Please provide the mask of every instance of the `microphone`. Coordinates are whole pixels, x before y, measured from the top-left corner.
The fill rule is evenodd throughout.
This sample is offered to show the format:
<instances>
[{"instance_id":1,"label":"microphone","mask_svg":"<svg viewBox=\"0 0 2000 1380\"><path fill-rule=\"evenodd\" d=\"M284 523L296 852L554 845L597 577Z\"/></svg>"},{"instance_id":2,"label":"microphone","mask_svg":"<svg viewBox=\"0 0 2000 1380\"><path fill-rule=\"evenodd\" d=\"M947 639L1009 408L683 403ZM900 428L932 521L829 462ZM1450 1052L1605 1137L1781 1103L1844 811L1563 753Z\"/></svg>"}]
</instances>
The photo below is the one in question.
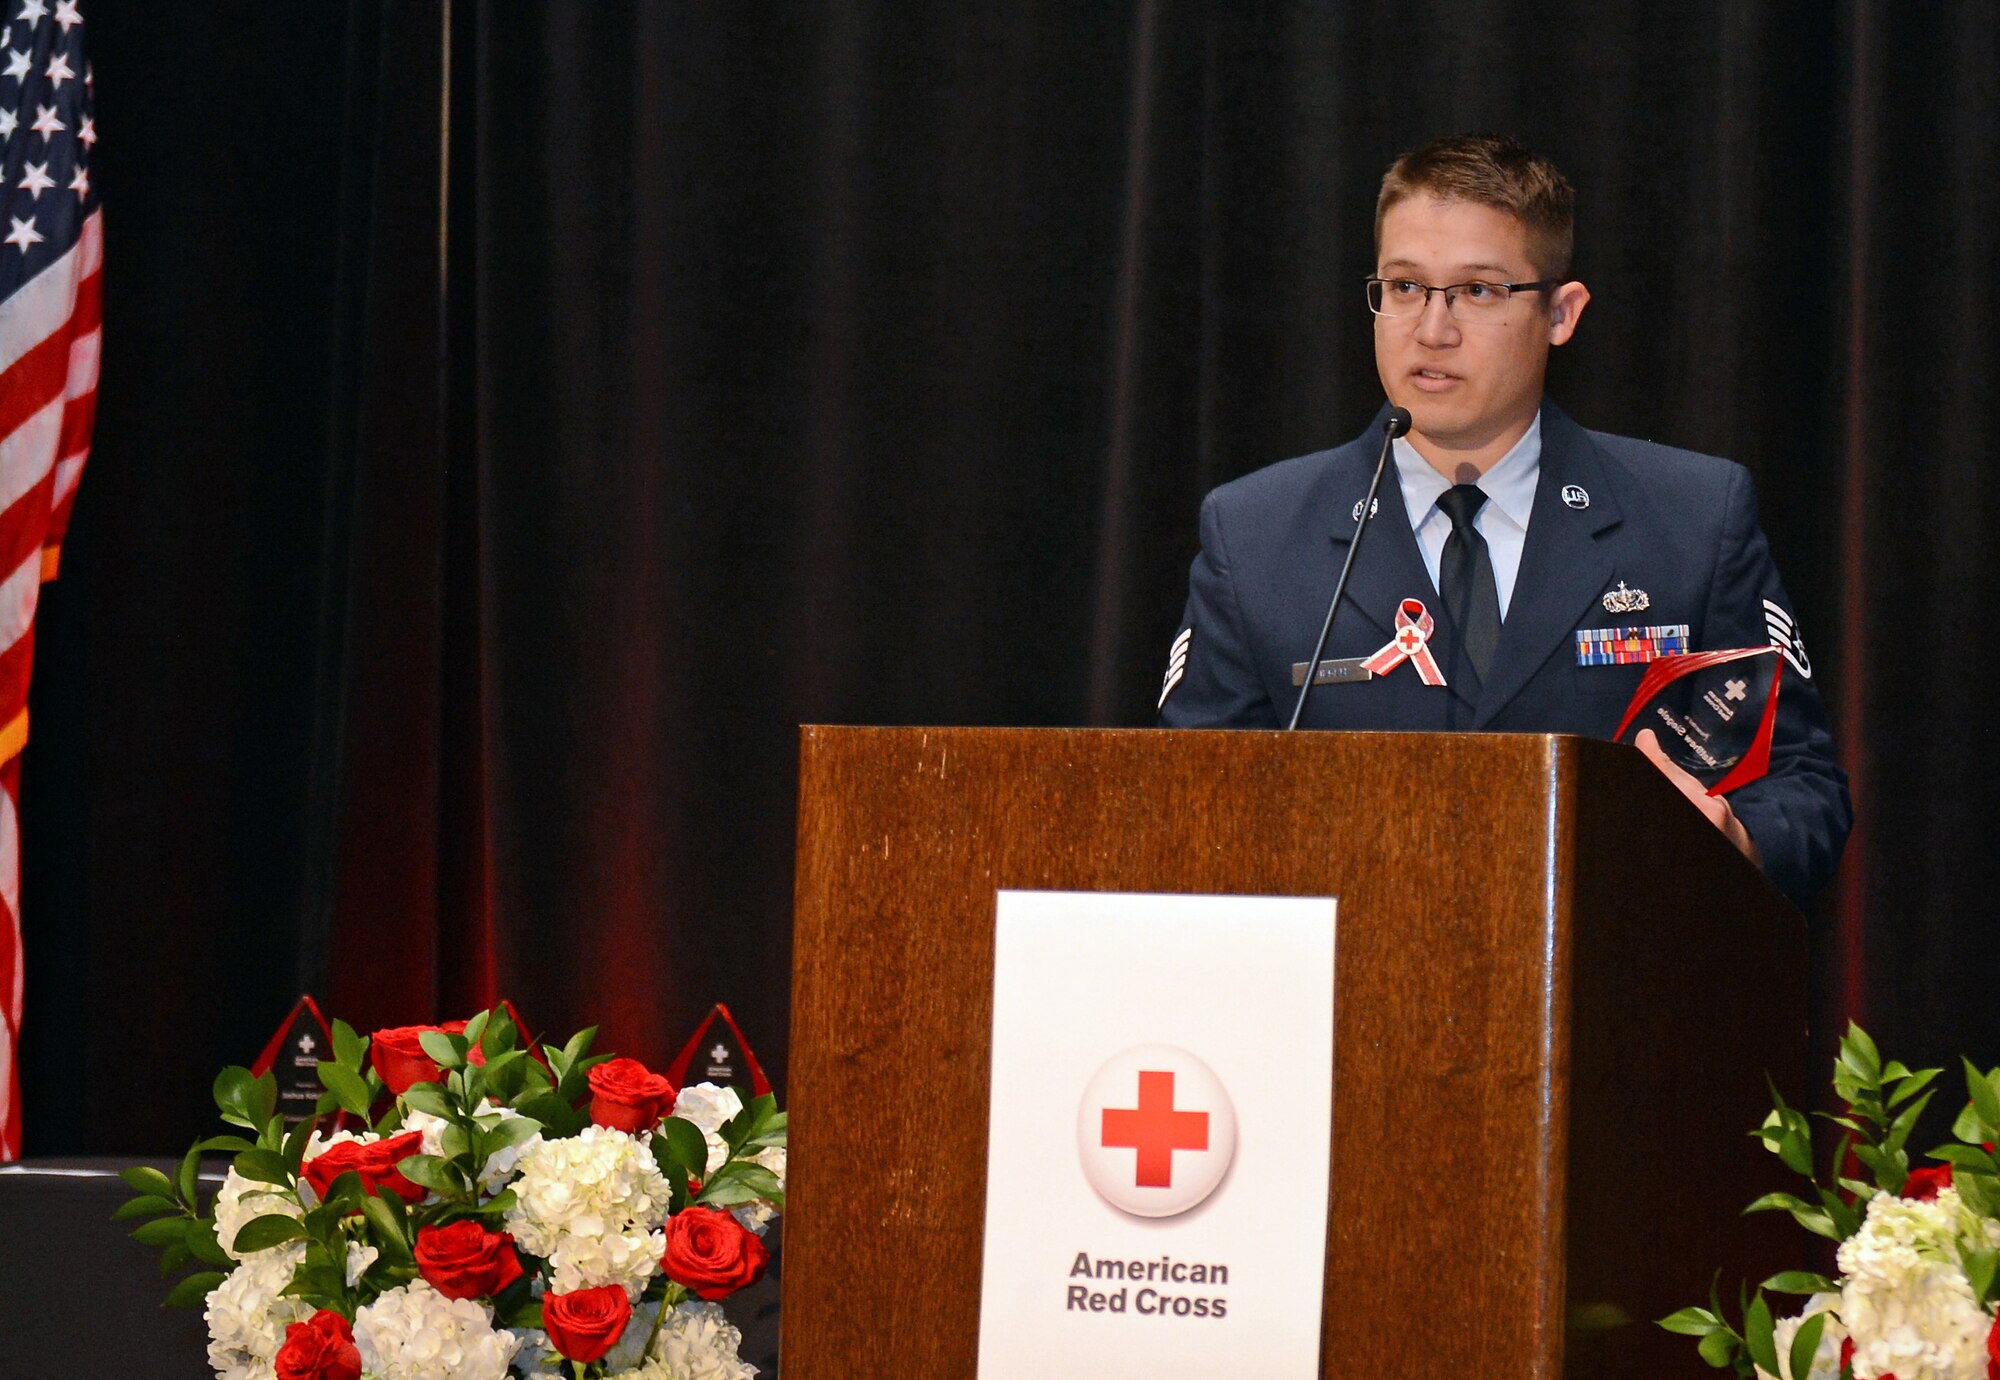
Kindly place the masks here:
<instances>
[{"instance_id":1,"label":"microphone","mask_svg":"<svg viewBox=\"0 0 2000 1380\"><path fill-rule=\"evenodd\" d=\"M1286 731L1295 730L1298 726L1309 695L1317 678L1318 667L1355 559L1364 527L1374 514L1377 496L1394 439L1407 433L1412 425L1411 413L1405 408L1392 406L1383 422L1383 441L1367 494L1361 503L1354 532L1321 629L1306 666L1306 674Z\"/></svg>"}]
</instances>

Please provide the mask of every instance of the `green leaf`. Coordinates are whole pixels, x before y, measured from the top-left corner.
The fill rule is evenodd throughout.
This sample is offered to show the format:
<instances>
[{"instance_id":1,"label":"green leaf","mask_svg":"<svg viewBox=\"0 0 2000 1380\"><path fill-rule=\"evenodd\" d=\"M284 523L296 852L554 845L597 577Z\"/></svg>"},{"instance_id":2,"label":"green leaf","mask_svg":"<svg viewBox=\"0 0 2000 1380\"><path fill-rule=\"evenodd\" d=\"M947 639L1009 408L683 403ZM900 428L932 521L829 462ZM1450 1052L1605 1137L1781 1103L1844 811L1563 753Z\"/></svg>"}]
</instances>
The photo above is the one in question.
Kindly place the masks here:
<instances>
[{"instance_id":1,"label":"green leaf","mask_svg":"<svg viewBox=\"0 0 2000 1380\"><path fill-rule=\"evenodd\" d=\"M385 1256L403 1260L411 1257L411 1245L405 1238L403 1225L389 1205L389 1201L400 1201L392 1195L368 1195L363 1202L363 1212L375 1233L377 1241Z\"/></svg>"},{"instance_id":2,"label":"green leaf","mask_svg":"<svg viewBox=\"0 0 2000 1380\"><path fill-rule=\"evenodd\" d=\"M1871 1081L1878 1079L1882 1070L1879 1053L1874 1042L1858 1024L1850 1021L1847 1033L1841 1043L1842 1059ZM1774 1364L1766 1367L1775 1373L1776 1368Z\"/></svg>"},{"instance_id":3,"label":"green leaf","mask_svg":"<svg viewBox=\"0 0 2000 1380\"><path fill-rule=\"evenodd\" d=\"M126 1201L113 1213L113 1220L121 1221L157 1216L168 1213L177 1213L181 1211L181 1204L171 1199L154 1195L143 1195Z\"/></svg>"},{"instance_id":4,"label":"green leaf","mask_svg":"<svg viewBox=\"0 0 2000 1380\"><path fill-rule=\"evenodd\" d=\"M175 1197L175 1186L163 1172L148 1166L134 1166L119 1171L120 1178L137 1193L171 1199Z\"/></svg>"},{"instance_id":5,"label":"green leaf","mask_svg":"<svg viewBox=\"0 0 2000 1380\"><path fill-rule=\"evenodd\" d=\"M275 1073L268 1072L252 1081L248 1102L257 1128L261 1129L267 1127L276 1111L278 1093Z\"/></svg>"},{"instance_id":6,"label":"green leaf","mask_svg":"<svg viewBox=\"0 0 2000 1380\"><path fill-rule=\"evenodd\" d=\"M237 1263L220 1245L212 1219L202 1218L189 1228L185 1236L185 1242L190 1254L196 1259L210 1266L226 1270L233 1269Z\"/></svg>"},{"instance_id":7,"label":"green leaf","mask_svg":"<svg viewBox=\"0 0 2000 1380\"><path fill-rule=\"evenodd\" d=\"M452 1036L438 1030L423 1030L419 1036L419 1042L424 1052L443 1070L456 1069L464 1063L465 1057L463 1052L464 1042L461 1037Z\"/></svg>"},{"instance_id":8,"label":"green leaf","mask_svg":"<svg viewBox=\"0 0 2000 1380\"><path fill-rule=\"evenodd\" d=\"M1893 1151L1901 1149L1906 1143L1925 1107L1934 1095L1926 1092L1897 1116L1884 1143L1886 1148Z\"/></svg>"},{"instance_id":9,"label":"green leaf","mask_svg":"<svg viewBox=\"0 0 2000 1380\"><path fill-rule=\"evenodd\" d=\"M1739 1345L1739 1340L1734 1333L1726 1330L1716 1330L1704 1337L1699 1344L1698 1351L1703 1360L1713 1368L1720 1369L1730 1365L1734 1359Z\"/></svg>"},{"instance_id":10,"label":"green leaf","mask_svg":"<svg viewBox=\"0 0 2000 1380\"><path fill-rule=\"evenodd\" d=\"M1961 1261L1975 1299L1983 1302L1991 1293L1995 1280L1996 1272L2000 1272L2000 1250L1986 1249L1961 1249Z\"/></svg>"},{"instance_id":11,"label":"green leaf","mask_svg":"<svg viewBox=\"0 0 2000 1380\"><path fill-rule=\"evenodd\" d=\"M1759 1288L1780 1293L1804 1295L1826 1292L1838 1292L1838 1284L1824 1276L1816 1273L1800 1271L1787 1271L1772 1276L1761 1284Z\"/></svg>"},{"instance_id":12,"label":"green leaf","mask_svg":"<svg viewBox=\"0 0 2000 1380\"><path fill-rule=\"evenodd\" d=\"M1826 1313L1815 1313L1803 1322L1795 1335L1789 1352L1790 1374L1797 1380L1806 1380L1810 1373L1812 1362L1818 1350L1826 1322Z\"/></svg>"},{"instance_id":13,"label":"green leaf","mask_svg":"<svg viewBox=\"0 0 2000 1380\"><path fill-rule=\"evenodd\" d=\"M1954 1168L1989 1174L2000 1171L2000 1163L1996 1163L1995 1157L1980 1146L1955 1143L1946 1143L1928 1151L1928 1157L1950 1163Z\"/></svg>"},{"instance_id":14,"label":"green leaf","mask_svg":"<svg viewBox=\"0 0 2000 1380\"><path fill-rule=\"evenodd\" d=\"M785 1194L775 1175L765 1167L748 1161L736 1160L724 1165L706 1181L696 1201L705 1206L731 1206L764 1199L782 1208Z\"/></svg>"},{"instance_id":15,"label":"green leaf","mask_svg":"<svg viewBox=\"0 0 2000 1380\"><path fill-rule=\"evenodd\" d=\"M404 1176L412 1182L448 1197L463 1196L466 1187L448 1162L438 1157L425 1154L407 1156L397 1165Z\"/></svg>"},{"instance_id":16,"label":"green leaf","mask_svg":"<svg viewBox=\"0 0 2000 1380\"><path fill-rule=\"evenodd\" d=\"M162 1251L159 1267L161 1279L169 1278L192 1259L192 1254L186 1242L182 1240L168 1243Z\"/></svg>"},{"instance_id":17,"label":"green leaf","mask_svg":"<svg viewBox=\"0 0 2000 1380\"><path fill-rule=\"evenodd\" d=\"M1757 1292L1745 1313L1743 1338L1745 1346L1753 1362L1775 1377L1779 1372L1779 1364L1776 1353L1773 1318L1762 1294Z\"/></svg>"},{"instance_id":18,"label":"green leaf","mask_svg":"<svg viewBox=\"0 0 2000 1380\"><path fill-rule=\"evenodd\" d=\"M164 1247L173 1244L184 1244L190 1219L183 1216L174 1216L145 1222L131 1232L131 1237L144 1245L155 1247Z\"/></svg>"},{"instance_id":19,"label":"green leaf","mask_svg":"<svg viewBox=\"0 0 2000 1380\"><path fill-rule=\"evenodd\" d=\"M281 1153L284 1162L293 1175L298 1175L317 1119L308 1119L298 1123L287 1136Z\"/></svg>"},{"instance_id":20,"label":"green leaf","mask_svg":"<svg viewBox=\"0 0 2000 1380\"><path fill-rule=\"evenodd\" d=\"M544 1325L542 1301L530 1298L518 1304L504 1316L503 1325L515 1329L542 1329Z\"/></svg>"},{"instance_id":21,"label":"green leaf","mask_svg":"<svg viewBox=\"0 0 2000 1380\"><path fill-rule=\"evenodd\" d=\"M1808 1135L1796 1128L1791 1128L1783 1137L1777 1150L1782 1162L1796 1173L1809 1178L1812 1173L1812 1153Z\"/></svg>"},{"instance_id":22,"label":"green leaf","mask_svg":"<svg viewBox=\"0 0 2000 1380\"><path fill-rule=\"evenodd\" d=\"M222 1135L204 1139L195 1143L195 1149L204 1153L210 1152L236 1154L256 1147L252 1142L243 1137L232 1135Z\"/></svg>"},{"instance_id":23,"label":"green leaf","mask_svg":"<svg viewBox=\"0 0 2000 1380\"><path fill-rule=\"evenodd\" d=\"M252 1091L255 1081L248 1069L241 1066L229 1066L219 1072L212 1085L213 1098L224 1120L254 1130L261 1129L263 1121L253 1119L254 1101Z\"/></svg>"},{"instance_id":24,"label":"green leaf","mask_svg":"<svg viewBox=\"0 0 2000 1380\"><path fill-rule=\"evenodd\" d=\"M1698 1307L1687 1307L1659 1320L1656 1325L1668 1331L1684 1335L1705 1335L1722 1325L1714 1313Z\"/></svg>"},{"instance_id":25,"label":"green leaf","mask_svg":"<svg viewBox=\"0 0 2000 1380\"><path fill-rule=\"evenodd\" d=\"M1911 1073L1900 1081L1894 1094L1888 1098L1886 1105L1893 1109L1923 1089L1943 1071L1939 1068L1930 1068Z\"/></svg>"},{"instance_id":26,"label":"green leaf","mask_svg":"<svg viewBox=\"0 0 2000 1380\"><path fill-rule=\"evenodd\" d=\"M335 1097L337 1105L351 1114L366 1121L373 1098L365 1080L353 1070L333 1061L318 1061L317 1070L321 1083Z\"/></svg>"},{"instance_id":27,"label":"green leaf","mask_svg":"<svg viewBox=\"0 0 2000 1380\"><path fill-rule=\"evenodd\" d=\"M401 1095L405 1107L439 1117L450 1117L455 1110L440 1084L427 1081L414 1084Z\"/></svg>"},{"instance_id":28,"label":"green leaf","mask_svg":"<svg viewBox=\"0 0 2000 1380\"><path fill-rule=\"evenodd\" d=\"M1953 1123L1952 1134L1963 1142L1978 1143L1986 1139L1980 1124L1976 1107L1969 1103L1960 1112Z\"/></svg>"},{"instance_id":29,"label":"green leaf","mask_svg":"<svg viewBox=\"0 0 2000 1380\"><path fill-rule=\"evenodd\" d=\"M545 1092L529 1098L518 1104L516 1110L540 1123L552 1139L576 1135L588 1122L587 1116L575 1110L569 1101L554 1092Z\"/></svg>"},{"instance_id":30,"label":"green leaf","mask_svg":"<svg viewBox=\"0 0 2000 1380\"><path fill-rule=\"evenodd\" d=\"M197 1203L197 1181L200 1164L200 1150L198 1146L188 1151L179 1164L175 1180L182 1201L192 1205Z\"/></svg>"},{"instance_id":31,"label":"green leaf","mask_svg":"<svg viewBox=\"0 0 2000 1380\"><path fill-rule=\"evenodd\" d=\"M253 1149L237 1155L234 1161L235 1170L240 1176L255 1181L290 1187L293 1182L293 1177L283 1157L278 1152L262 1149Z\"/></svg>"},{"instance_id":32,"label":"green leaf","mask_svg":"<svg viewBox=\"0 0 2000 1380\"><path fill-rule=\"evenodd\" d=\"M467 1134L462 1126L454 1122L443 1127L439 1135L440 1157L446 1159L457 1159L468 1154L471 1148Z\"/></svg>"},{"instance_id":33,"label":"green leaf","mask_svg":"<svg viewBox=\"0 0 2000 1380\"><path fill-rule=\"evenodd\" d=\"M337 1019L332 1022L333 1045L336 1061L350 1068L358 1070L366 1058L369 1041L359 1036L347 1022Z\"/></svg>"},{"instance_id":34,"label":"green leaf","mask_svg":"<svg viewBox=\"0 0 2000 1380\"><path fill-rule=\"evenodd\" d=\"M1967 1059L1963 1061L1968 1089L1971 1100L1980 1122L1984 1128L2000 1127L2000 1097L1989 1078ZM1984 1140L1991 1137L1980 1136L1967 1138Z\"/></svg>"},{"instance_id":35,"label":"green leaf","mask_svg":"<svg viewBox=\"0 0 2000 1380\"><path fill-rule=\"evenodd\" d=\"M180 1281L167 1296L164 1306L174 1308L185 1309L203 1306L210 1292L227 1277L219 1271L207 1271L190 1275Z\"/></svg>"},{"instance_id":36,"label":"green leaf","mask_svg":"<svg viewBox=\"0 0 2000 1380\"><path fill-rule=\"evenodd\" d=\"M656 1159L660 1158L663 1146L668 1159L661 1164L664 1171L667 1162L679 1165L687 1175L699 1177L706 1173L708 1153L706 1139L699 1127L684 1118L668 1117L653 1138Z\"/></svg>"},{"instance_id":37,"label":"green leaf","mask_svg":"<svg viewBox=\"0 0 2000 1380\"><path fill-rule=\"evenodd\" d=\"M302 1239L307 1235L305 1226L298 1219L282 1214L268 1214L254 1219L239 1229L234 1242L234 1249L238 1255L246 1255L291 1241Z\"/></svg>"},{"instance_id":38,"label":"green leaf","mask_svg":"<svg viewBox=\"0 0 2000 1380\"><path fill-rule=\"evenodd\" d=\"M1810 1205L1792 1194L1781 1192L1773 1192L1762 1196L1743 1209L1744 1215L1762 1211L1781 1210L1795 1212L1813 1210Z\"/></svg>"}]
</instances>

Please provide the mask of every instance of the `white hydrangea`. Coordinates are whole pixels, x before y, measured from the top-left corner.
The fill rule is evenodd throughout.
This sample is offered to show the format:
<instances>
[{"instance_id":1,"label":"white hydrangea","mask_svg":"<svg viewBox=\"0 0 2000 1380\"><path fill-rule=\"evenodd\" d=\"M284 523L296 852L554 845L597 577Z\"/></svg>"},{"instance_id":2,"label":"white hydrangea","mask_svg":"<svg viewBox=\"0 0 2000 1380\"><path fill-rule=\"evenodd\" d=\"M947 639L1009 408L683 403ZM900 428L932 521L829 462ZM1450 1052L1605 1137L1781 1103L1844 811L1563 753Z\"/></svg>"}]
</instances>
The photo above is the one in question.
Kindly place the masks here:
<instances>
[{"instance_id":1,"label":"white hydrangea","mask_svg":"<svg viewBox=\"0 0 2000 1380\"><path fill-rule=\"evenodd\" d=\"M1775 1325L1775 1346L1780 1368L1780 1376L1774 1377L1757 1366L1759 1380L1838 1380L1840 1346L1848 1335L1835 1311L1841 1299L1838 1293L1820 1293L1812 1296L1799 1316L1779 1320ZM1790 1364L1790 1351L1797 1332L1806 1320L1818 1314L1826 1314L1821 1340L1806 1376L1793 1376Z\"/></svg>"},{"instance_id":2,"label":"white hydrangea","mask_svg":"<svg viewBox=\"0 0 2000 1380\"><path fill-rule=\"evenodd\" d=\"M742 1110L743 1104L734 1089L706 1082L683 1089L678 1095L672 1115L691 1122L704 1133L708 1151L708 1160L705 1172L711 1174L728 1160L728 1148L718 1133L720 1127Z\"/></svg>"},{"instance_id":3,"label":"white hydrangea","mask_svg":"<svg viewBox=\"0 0 2000 1380\"><path fill-rule=\"evenodd\" d=\"M376 1247L351 1240L348 1244L345 1266L345 1277L348 1288L354 1288L366 1272L380 1257L380 1252Z\"/></svg>"},{"instance_id":4,"label":"white hydrangea","mask_svg":"<svg viewBox=\"0 0 2000 1380\"><path fill-rule=\"evenodd\" d=\"M480 1172L480 1188L489 1195L497 1194L515 1172L522 1157L544 1141L538 1133L523 1142L505 1147L490 1156ZM424 1154L442 1155L442 1132L450 1123L444 1118L413 1109L406 1115L403 1125L405 1131L419 1131L423 1137L421 1148ZM499 1113L502 1120L520 1119L521 1114L510 1108L494 1104L490 1099L482 1099L475 1115Z\"/></svg>"},{"instance_id":5,"label":"white hydrangea","mask_svg":"<svg viewBox=\"0 0 2000 1380\"><path fill-rule=\"evenodd\" d=\"M728 1322L721 1307L714 1303L690 1301L674 1308L666 1316L647 1361L633 1370L606 1374L628 1376L632 1380L754 1380L758 1369L740 1359L741 1331Z\"/></svg>"},{"instance_id":6,"label":"white hydrangea","mask_svg":"<svg viewBox=\"0 0 2000 1380\"><path fill-rule=\"evenodd\" d=\"M315 1308L295 1298L279 1298L305 1254L305 1242L294 1242L252 1254L210 1292L204 1312L209 1330L208 1359L221 1380L273 1380L272 1360L283 1343L286 1326L310 1317Z\"/></svg>"},{"instance_id":7,"label":"white hydrangea","mask_svg":"<svg viewBox=\"0 0 2000 1380\"><path fill-rule=\"evenodd\" d=\"M449 1300L422 1280L386 1292L357 1312L353 1333L367 1374L375 1380L503 1380L520 1342L515 1333L494 1329L487 1307L473 1300Z\"/></svg>"},{"instance_id":8,"label":"white hydrangea","mask_svg":"<svg viewBox=\"0 0 2000 1380\"><path fill-rule=\"evenodd\" d=\"M294 1194L276 1185L244 1178L231 1166L214 1200L213 1209L217 1239L223 1250L238 1261L246 1258L234 1250L235 1236L246 1223L262 1216L279 1214L301 1219L305 1210Z\"/></svg>"},{"instance_id":9,"label":"white hydrangea","mask_svg":"<svg viewBox=\"0 0 2000 1380\"><path fill-rule=\"evenodd\" d=\"M1994 1321L1975 1299L1958 1260L1959 1237L1970 1229L1986 1237L1985 1227L1963 1209L1956 1191L1947 1187L1928 1203L1880 1193L1870 1201L1862 1227L1839 1248L1837 1259L1844 1277L1839 1312L1855 1344L1854 1371L1858 1380L1893 1374L1900 1380L1985 1380L1987 1357L1985 1343Z\"/></svg>"},{"instance_id":10,"label":"white hydrangea","mask_svg":"<svg viewBox=\"0 0 2000 1380\"><path fill-rule=\"evenodd\" d=\"M506 1226L522 1250L548 1260L554 1272L548 1288L559 1293L617 1283L635 1300L659 1267L671 1190L646 1143L616 1129L592 1125L573 1138L542 1142L521 1157L513 1187L518 1200L506 1215Z\"/></svg>"}]
</instances>

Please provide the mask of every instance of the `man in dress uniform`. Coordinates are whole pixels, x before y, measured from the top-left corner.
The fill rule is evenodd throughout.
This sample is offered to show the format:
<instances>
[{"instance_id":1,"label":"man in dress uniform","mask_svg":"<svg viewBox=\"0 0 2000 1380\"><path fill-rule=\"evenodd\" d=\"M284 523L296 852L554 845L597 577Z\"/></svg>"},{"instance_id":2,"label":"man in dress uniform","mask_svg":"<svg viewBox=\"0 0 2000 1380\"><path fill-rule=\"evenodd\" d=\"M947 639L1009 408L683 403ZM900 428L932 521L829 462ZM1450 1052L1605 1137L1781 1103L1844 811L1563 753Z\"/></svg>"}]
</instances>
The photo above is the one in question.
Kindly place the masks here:
<instances>
[{"instance_id":1,"label":"man in dress uniform","mask_svg":"<svg viewBox=\"0 0 2000 1380\"><path fill-rule=\"evenodd\" d=\"M1848 797L1796 617L1761 532L1749 474L1729 461L1582 428L1542 395L1549 350L1571 339L1591 294L1570 276L1574 192L1553 164L1504 138L1462 135L1403 155L1385 175L1377 205L1375 275L1366 282L1379 374L1390 404L1410 412L1352 571L1302 726L1331 729L1529 731L1612 737L1650 657L1673 651L1778 645L1786 663L1768 775L1719 798L1668 758L1648 731L1639 747L1794 902L1805 908L1829 880L1852 821ZM1284 727L1351 538L1383 438L1387 409L1363 435L1341 447L1276 464L1216 489L1204 501L1188 599L1159 700L1160 723L1170 727ZM1406 660L1374 656L1399 642L1430 654Z\"/></svg>"}]
</instances>

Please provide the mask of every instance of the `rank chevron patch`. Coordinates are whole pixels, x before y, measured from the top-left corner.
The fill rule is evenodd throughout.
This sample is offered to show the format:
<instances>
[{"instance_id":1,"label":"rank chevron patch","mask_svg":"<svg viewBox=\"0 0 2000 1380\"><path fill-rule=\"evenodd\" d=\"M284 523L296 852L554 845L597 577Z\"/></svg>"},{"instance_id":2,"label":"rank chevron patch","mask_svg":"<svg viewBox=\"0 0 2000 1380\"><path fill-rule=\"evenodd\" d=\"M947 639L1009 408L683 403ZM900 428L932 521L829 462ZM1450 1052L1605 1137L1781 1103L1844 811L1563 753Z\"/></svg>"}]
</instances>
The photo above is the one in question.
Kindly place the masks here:
<instances>
[{"instance_id":1,"label":"rank chevron patch","mask_svg":"<svg viewBox=\"0 0 2000 1380\"><path fill-rule=\"evenodd\" d=\"M1785 658L1802 678L1810 680L1813 673L1810 659L1793 617L1774 601L1767 599L1762 602L1771 645L1780 649Z\"/></svg>"},{"instance_id":2,"label":"rank chevron patch","mask_svg":"<svg viewBox=\"0 0 2000 1380\"><path fill-rule=\"evenodd\" d=\"M1163 680L1163 687L1156 705L1156 711L1164 706L1165 700L1184 675L1193 630L1191 626L1180 632L1174 641L1170 650L1169 664Z\"/></svg>"}]
</instances>

